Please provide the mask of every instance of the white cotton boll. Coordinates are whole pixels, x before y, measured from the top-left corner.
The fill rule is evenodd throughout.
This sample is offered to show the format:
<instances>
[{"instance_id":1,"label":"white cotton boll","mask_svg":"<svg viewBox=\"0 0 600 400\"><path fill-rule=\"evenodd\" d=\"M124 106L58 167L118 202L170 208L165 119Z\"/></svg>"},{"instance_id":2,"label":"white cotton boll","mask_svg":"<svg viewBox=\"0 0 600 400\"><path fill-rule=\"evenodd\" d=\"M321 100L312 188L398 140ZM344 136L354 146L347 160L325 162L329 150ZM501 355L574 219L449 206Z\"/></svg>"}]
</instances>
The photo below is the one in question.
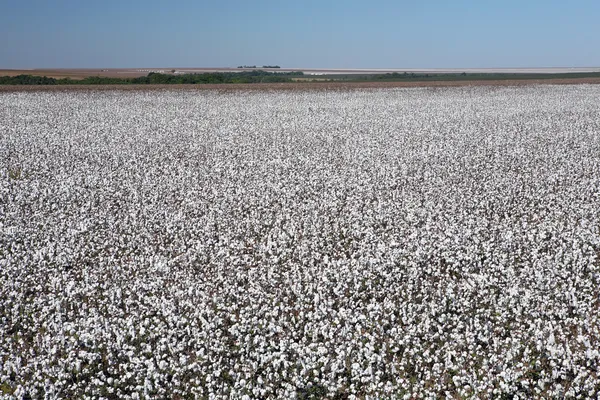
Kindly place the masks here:
<instances>
[{"instance_id":1,"label":"white cotton boll","mask_svg":"<svg viewBox=\"0 0 600 400\"><path fill-rule=\"evenodd\" d=\"M0 347L11 355L0 373L13 389L21 384L32 397L51 397L68 386L74 398L97 398L110 378L118 396L128 391L150 397L292 397L304 390L369 398L459 396L492 397L513 396L530 382L533 396L563 396L593 391L599 344L593 333L599 319L595 301L598 221L597 192L600 120L593 111L599 90L595 85L526 86L488 87L276 91L98 90L0 93L5 134L0 136L0 194L6 246L0 250L0 306L5 312ZM25 179L8 179L8 167L22 165ZM455 381L434 379L452 373Z\"/></svg>"}]
</instances>

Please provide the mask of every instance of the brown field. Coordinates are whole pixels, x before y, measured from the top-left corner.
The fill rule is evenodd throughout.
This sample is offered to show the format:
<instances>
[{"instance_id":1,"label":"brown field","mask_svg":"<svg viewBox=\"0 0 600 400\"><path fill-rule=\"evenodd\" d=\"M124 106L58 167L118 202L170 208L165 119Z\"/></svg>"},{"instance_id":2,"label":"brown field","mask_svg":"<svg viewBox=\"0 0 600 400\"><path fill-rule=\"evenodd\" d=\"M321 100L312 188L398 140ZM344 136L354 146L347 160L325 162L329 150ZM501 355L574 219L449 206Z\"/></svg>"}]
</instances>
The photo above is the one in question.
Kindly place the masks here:
<instances>
[{"instance_id":1,"label":"brown field","mask_svg":"<svg viewBox=\"0 0 600 400\"><path fill-rule=\"evenodd\" d=\"M79 79L89 76L118 77L133 77L146 75L150 72L171 73L174 69L178 73L236 72L256 70L247 68L215 67L210 68L184 67L173 67L151 68L143 67L141 68L58 68L51 69L47 68L35 69L0 69L0 76L11 76L23 74L61 78L68 77L74 79ZM345 69L311 68L281 68L273 69L259 67L255 69L277 72L303 71L307 77L313 77L317 78L322 75L335 74L351 75L356 74L378 74L395 72L400 73L406 72L421 73L460 73L464 72L471 73L518 73L541 74L550 73L554 74L565 73L571 73L600 72L600 67L538 68L466 68L462 69L452 68L417 69L413 68L369 69Z\"/></svg>"},{"instance_id":2,"label":"brown field","mask_svg":"<svg viewBox=\"0 0 600 400\"><path fill-rule=\"evenodd\" d=\"M563 79L502 80L451 81L401 82L312 82L236 84L158 85L51 85L35 86L0 85L0 92L31 91L65 91L124 90L129 91L134 90L217 90L228 91L251 90L343 90L366 88L390 88L413 87L449 87L472 86L517 86L537 84L552 84L556 85L573 84L600 84L600 78L567 78Z\"/></svg>"}]
</instances>

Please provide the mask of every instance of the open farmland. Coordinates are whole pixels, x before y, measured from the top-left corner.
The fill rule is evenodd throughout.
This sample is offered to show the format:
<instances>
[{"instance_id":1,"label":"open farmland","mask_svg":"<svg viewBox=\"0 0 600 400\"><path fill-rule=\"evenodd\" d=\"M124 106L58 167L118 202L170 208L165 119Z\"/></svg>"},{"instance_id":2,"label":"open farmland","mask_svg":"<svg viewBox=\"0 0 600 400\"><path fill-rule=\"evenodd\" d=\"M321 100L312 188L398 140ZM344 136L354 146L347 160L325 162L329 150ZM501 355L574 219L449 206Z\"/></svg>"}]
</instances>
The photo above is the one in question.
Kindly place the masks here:
<instances>
[{"instance_id":1,"label":"open farmland","mask_svg":"<svg viewBox=\"0 0 600 400\"><path fill-rule=\"evenodd\" d=\"M600 85L530 85L517 87L461 87L275 91L97 90L0 93L0 394L22 398L334 398L523 398L597 397L600 384Z\"/></svg>"}]
</instances>

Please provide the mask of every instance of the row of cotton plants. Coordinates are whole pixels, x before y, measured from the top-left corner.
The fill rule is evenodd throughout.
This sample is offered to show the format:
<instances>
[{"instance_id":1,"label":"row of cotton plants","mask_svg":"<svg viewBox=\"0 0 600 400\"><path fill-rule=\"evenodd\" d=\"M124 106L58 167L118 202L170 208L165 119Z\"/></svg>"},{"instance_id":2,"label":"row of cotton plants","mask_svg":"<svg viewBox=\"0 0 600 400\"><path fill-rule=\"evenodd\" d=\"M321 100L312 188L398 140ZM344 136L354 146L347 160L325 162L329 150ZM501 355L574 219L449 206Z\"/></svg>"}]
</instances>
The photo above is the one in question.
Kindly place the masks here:
<instances>
[{"instance_id":1,"label":"row of cotton plants","mask_svg":"<svg viewBox=\"0 0 600 400\"><path fill-rule=\"evenodd\" d=\"M559 86L432 88L338 91L234 92L202 91L109 91L0 93L0 395L4 398L234 399L519 398L596 398L600 389L600 85Z\"/></svg>"}]
</instances>

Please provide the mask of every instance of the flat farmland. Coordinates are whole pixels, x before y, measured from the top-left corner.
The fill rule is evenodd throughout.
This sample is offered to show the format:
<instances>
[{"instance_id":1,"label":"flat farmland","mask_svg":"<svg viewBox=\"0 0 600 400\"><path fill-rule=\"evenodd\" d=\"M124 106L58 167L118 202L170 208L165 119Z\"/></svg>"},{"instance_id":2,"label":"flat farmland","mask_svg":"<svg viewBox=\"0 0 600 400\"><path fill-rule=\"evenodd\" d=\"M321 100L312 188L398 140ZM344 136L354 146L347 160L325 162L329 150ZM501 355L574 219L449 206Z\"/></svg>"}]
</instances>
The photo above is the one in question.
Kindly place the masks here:
<instances>
[{"instance_id":1,"label":"flat farmland","mask_svg":"<svg viewBox=\"0 0 600 400\"><path fill-rule=\"evenodd\" d=\"M8 76L13 77L21 75L43 76L55 79L63 79L68 78L79 82L87 78L116 78L124 80L143 77L153 72L169 76L175 75L249 72L261 70L275 74L279 73L302 72L301 76L286 76L295 82L280 84L264 83L250 89L256 90L314 88L380 88L437 86L471 86L476 85L499 86L509 86L529 84L585 84L600 83L600 68L521 68L413 69L326 69L304 68L167 68L117 68L105 69L99 68L77 69L0 69L0 77ZM62 84L37 87L28 85L0 85L0 91L29 90L78 90L79 85ZM80 90L87 90L89 86L112 90L114 85L104 84L88 84ZM245 84L229 84L219 86L223 89L247 89ZM161 88L162 85L128 85L127 90L136 89L140 86L144 89ZM200 89L214 89L214 85L192 85ZM168 85L173 89L177 85ZM193 86L189 84L183 87Z\"/></svg>"},{"instance_id":2,"label":"flat farmland","mask_svg":"<svg viewBox=\"0 0 600 400\"><path fill-rule=\"evenodd\" d=\"M600 72L600 67L547 68L445 68L428 69L418 68L365 68L359 69L347 68L343 69L337 68L263 68L257 65L257 68L207 67L200 68L196 67L174 67L152 68L147 67L133 68L64 68L0 69L0 76L12 76L24 74L62 78L67 77L75 79L90 76L121 77L127 77L144 76L151 72L160 73L169 73L174 70L180 73L205 73L250 71L258 69L275 72L285 72L300 71L309 76L316 76L334 74L365 74L406 73L453 74L467 73L486 74L510 73L515 74L555 74L578 73L591 73Z\"/></svg>"},{"instance_id":3,"label":"flat farmland","mask_svg":"<svg viewBox=\"0 0 600 400\"><path fill-rule=\"evenodd\" d=\"M157 90L103 88L0 91L0 394L20 398L253 398L346 399L389 398L588 398L600 394L600 85L489 85L455 86L446 81L437 87L311 86L304 91L281 85L208 87L203 90L163 87Z\"/></svg>"}]
</instances>

